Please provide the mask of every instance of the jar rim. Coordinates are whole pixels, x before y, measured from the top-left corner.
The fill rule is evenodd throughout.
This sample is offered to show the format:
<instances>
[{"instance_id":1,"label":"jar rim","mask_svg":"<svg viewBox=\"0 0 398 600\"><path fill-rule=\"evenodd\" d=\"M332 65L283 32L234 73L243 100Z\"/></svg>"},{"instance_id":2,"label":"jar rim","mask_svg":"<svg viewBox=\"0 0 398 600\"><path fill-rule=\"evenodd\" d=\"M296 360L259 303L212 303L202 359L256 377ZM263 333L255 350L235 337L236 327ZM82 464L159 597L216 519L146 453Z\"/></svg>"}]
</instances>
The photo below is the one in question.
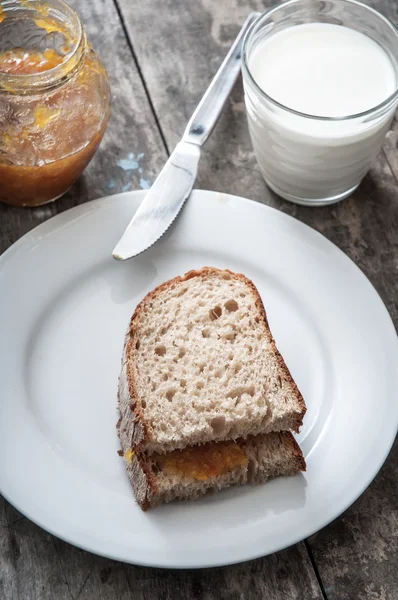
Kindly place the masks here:
<instances>
[{"instance_id":1,"label":"jar rim","mask_svg":"<svg viewBox=\"0 0 398 600\"><path fill-rule=\"evenodd\" d=\"M347 121L367 117L376 113L388 107L398 99L398 80L393 92L387 98L377 105L369 109L353 114L333 117L314 115L296 110L281 103L265 92L258 84L251 72L248 63L248 45L251 38L257 27L271 15L279 12L288 6L302 3L304 0L287 0L263 12L251 25L245 37L243 46L242 59L242 69L243 73L254 87L259 95L275 106L287 112L300 117L313 120L334 122ZM341 4L355 5L371 14L375 18L380 20L386 24L392 31L398 39L398 30L392 22L392 21L373 8L357 0L339 0Z\"/></svg>"},{"instance_id":2,"label":"jar rim","mask_svg":"<svg viewBox=\"0 0 398 600\"><path fill-rule=\"evenodd\" d=\"M38 73L18 74L0 72L0 91L6 91L32 93L32 92L55 87L75 70L81 59L85 45L85 36L83 26L80 18L76 11L68 4L63 0L55 0L54 7L56 3L58 14L62 14L66 16L71 20L73 31L73 44L71 49L62 57L62 61L59 64ZM7 10L14 9L28 9L34 12L36 6L39 8L41 4L40 0L24 0L23 4L15 0L2 0L0 9L2 9L0 16L4 16L2 20L7 20ZM51 18L51 0L46 3L46 16ZM36 15L45 18L39 10Z\"/></svg>"}]
</instances>

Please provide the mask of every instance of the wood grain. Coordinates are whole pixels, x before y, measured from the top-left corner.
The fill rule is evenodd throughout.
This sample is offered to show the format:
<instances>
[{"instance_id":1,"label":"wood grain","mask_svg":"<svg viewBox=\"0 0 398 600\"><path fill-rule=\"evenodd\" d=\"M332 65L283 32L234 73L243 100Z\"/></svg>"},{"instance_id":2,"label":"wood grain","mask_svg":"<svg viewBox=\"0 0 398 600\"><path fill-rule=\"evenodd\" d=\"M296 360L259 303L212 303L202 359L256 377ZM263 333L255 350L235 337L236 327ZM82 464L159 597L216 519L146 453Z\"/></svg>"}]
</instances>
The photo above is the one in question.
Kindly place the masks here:
<instances>
[{"instance_id":1,"label":"wood grain","mask_svg":"<svg viewBox=\"0 0 398 600\"><path fill-rule=\"evenodd\" d=\"M309 544L325 590L320 588L304 544L300 544L270 557L227 568L198 571L169 571L136 567L101 558L73 547L46 533L0 498L0 600L111 600L185 599L280 600L322 600L397 600L398 583L395 566L398 559L398 495L397 482L398 444L373 485L345 515L310 539ZM162 166L166 153L156 123L158 119L168 150L178 141L188 119L249 11L261 10L271 2L231 0L150 0L118 0L118 4L156 114L155 119L112 0L74 1L72 3L83 17L89 38L102 57L110 73L113 96L112 117L104 140L92 163L74 189L56 204L33 210L0 207L0 252L34 226L57 212L98 196L147 186ZM323 233L351 256L376 286L397 325L398 321L398 194L397 123L387 138L385 149L357 192L343 203L325 209L307 209L284 202L267 189L258 171L247 131L241 85L239 81L201 160L197 186L242 195L276 207L306 222ZM371 3L398 24L398 8L394 0L380 0Z\"/></svg>"},{"instance_id":2,"label":"wood grain","mask_svg":"<svg viewBox=\"0 0 398 600\"><path fill-rule=\"evenodd\" d=\"M337 521L314 536L309 541L320 574L328 600L396 600L398 596L398 509L397 492L398 470L398 444L396 443L387 462L373 483L358 501Z\"/></svg>"}]
</instances>

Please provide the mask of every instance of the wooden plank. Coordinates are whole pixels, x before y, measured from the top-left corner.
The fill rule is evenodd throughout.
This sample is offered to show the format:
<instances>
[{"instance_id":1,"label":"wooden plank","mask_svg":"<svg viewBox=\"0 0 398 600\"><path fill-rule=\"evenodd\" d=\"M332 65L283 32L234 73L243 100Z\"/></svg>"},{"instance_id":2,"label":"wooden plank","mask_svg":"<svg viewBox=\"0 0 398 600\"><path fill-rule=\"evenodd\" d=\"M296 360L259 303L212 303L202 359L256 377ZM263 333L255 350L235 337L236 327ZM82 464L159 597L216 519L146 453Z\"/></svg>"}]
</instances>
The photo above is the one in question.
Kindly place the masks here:
<instances>
[{"instance_id":1,"label":"wooden plank","mask_svg":"<svg viewBox=\"0 0 398 600\"><path fill-rule=\"evenodd\" d=\"M18 600L17 591L16 568L15 570L14 560L15 548L14 541L8 530L8 526L6 512L7 504L4 499L0 495L0 600Z\"/></svg>"},{"instance_id":2,"label":"wooden plank","mask_svg":"<svg viewBox=\"0 0 398 600\"><path fill-rule=\"evenodd\" d=\"M309 542L329 600L396 600L398 596L398 496L397 492L398 470L398 442L396 442L387 462L374 482L362 496L340 519L311 538Z\"/></svg>"},{"instance_id":3,"label":"wooden plank","mask_svg":"<svg viewBox=\"0 0 398 600\"><path fill-rule=\"evenodd\" d=\"M59 540L54 539L56 551L64 572L66 579L69 583L69 589L74 600L82 599L93 600L130 600L131 597L129 585L127 581L124 565L121 563L90 554Z\"/></svg>"},{"instance_id":4,"label":"wooden plank","mask_svg":"<svg viewBox=\"0 0 398 600\"><path fill-rule=\"evenodd\" d=\"M77 594L74 598L83 598L107 600L127 600L131 598L135 600L145 600L153 598L172 598L172 600L201 598L222 600L233 597L251 600L262 598L273 600L284 598L291 600L322 600L318 585L312 574L312 569L307 557L304 545L300 544L291 551L286 551L267 558L227 568L198 571L192 570L178 571L137 567L93 556L89 558L91 565L88 575L81 588L76 587ZM70 571L68 579L73 580L75 570L80 571L80 551L59 541L63 555L64 563ZM291 578L292 560L304 565L304 569L295 573L297 579Z\"/></svg>"},{"instance_id":5,"label":"wooden plank","mask_svg":"<svg viewBox=\"0 0 398 600\"><path fill-rule=\"evenodd\" d=\"M47 598L45 589L40 596L40 587L29 588L26 582L35 577L46 587L55 577L64 582L73 598L133 598L214 598L231 597L250 599L250 585L257 593L251 597L278 598L321 598L320 593L302 545L267 558L240 566L201 572L175 572L136 568L98 558L56 541L57 552L50 553L44 544L44 552L30 562L33 544L24 545L30 566L28 574L19 567L19 561L25 559L25 552L16 560L17 552L12 550L11 537L0 537L8 543L0 558L0 596L6 590L5 600L25 600ZM238 86L232 97L232 103L216 131L215 136L207 152L206 163L202 161L200 180L205 187L238 193L278 206L315 225L344 247L365 266L394 312L395 318L397 314L391 282L392 266L396 245L393 234L397 224L393 208L396 203L395 183L388 165L382 156L358 194L351 200L331 209L316 211L298 208L280 201L267 191L260 178L249 145L245 146L240 137L246 136L242 113L243 108L241 92ZM366 565L366 581L359 578L359 588L352 585L352 573L357 573L365 552L354 543L350 550L352 554L346 552L345 536L348 530L342 519L322 532L330 532L326 546L318 536L311 541L311 546L321 568L321 574L328 591L338 577L332 568L336 561L349 560L351 571L339 579L338 584L345 596L330 591L329 598L384 598L390 600L392 587L388 578L384 590L368 587L380 572L370 559ZM194 35L195 44L207 27L189 21L190 11L201 11L206 19L214 38L218 40L213 49L218 49L217 59L211 48L203 55L214 67L208 75L208 81L218 65L214 63L221 57L237 29L236 19L243 22L247 8L236 1L211 3L207 0L204 5L182 6L175 2L165 4L172 12L174 23L184 23ZM54 207L32 211L10 211L16 214L11 217L1 214L2 229L11 219L13 224L4 229L3 248L19 234L15 232L27 230L58 208ZM158 115L162 125L167 119L170 124L167 135L168 145L172 146L207 82L203 79L190 106L184 107L184 92L168 90L184 108L170 117L171 104L164 103L164 119ZM95 196L95 185L107 193L103 174L108 167L109 156L107 152L91 177L89 168L86 178L78 188L78 196L71 200L71 204ZM132 4L137 27L142 29L140 37L142 48L150 55L152 46L142 41L145 24L154 22L160 27L163 17L157 4L138 6L135 0ZM27 526L36 547L42 549L41 530L15 512L10 517L18 541L25 534ZM387 558L394 558L391 550L393 537L384 530L395 525L392 516L397 505L394 490L388 489L391 499L383 511L385 518L383 531L386 541L385 551ZM134 172L126 175L113 165L112 179L116 180L114 191L120 191L123 185L139 185L139 179ZM123 150L123 144L117 145L119 140L134 139L129 135L134 128L133 121L129 132L120 127L112 148ZM186 55L189 59L191 68L200 56L193 52L194 48L183 48L177 60L180 64ZM148 163L148 178L156 173L162 162L161 153L155 154L154 162ZM333 526L342 527L340 548L332 558L331 551L337 538ZM97 1L99 15L105 10L108 26L100 33L104 40L109 23L109 12ZM124 101L130 102L130 90L135 89L130 85L123 85ZM120 103L121 124L131 112ZM115 43L109 38L103 46L115 52ZM22 586L24 597L16 590L16 574ZM79 9L89 12L91 3L79 3ZM50 598L63 598L63 591L57 589ZM178 10L187 10L189 14L180 20ZM66 198L59 206L59 211L69 205ZM149 22L142 18L142 13L148 9ZM169 36L170 44L180 44L173 36ZM2 569L5 563L8 576L4 579ZM225 148L234 158L225 159ZM120 28L116 43L122 45ZM371 518L376 502L368 510ZM99 29L98 20L89 26ZM190 76L180 75L192 84ZM358 516L361 527L361 512L354 512ZM229 182L235 189L223 187ZM161 40L151 41L161 47ZM147 69L143 71L148 85ZM109 52L106 60L114 60ZM206 50L206 38L201 49ZM377 542L377 527L373 532ZM353 510L367 497L363 497ZM385 257L386 261L385 274L383 263ZM206 72L206 65L199 67ZM166 83L171 85L173 77ZM3 516L0 522L4 528ZM126 19L131 29L130 19ZM143 63L145 58L140 51Z\"/></svg>"},{"instance_id":6,"label":"wooden plank","mask_svg":"<svg viewBox=\"0 0 398 600\"><path fill-rule=\"evenodd\" d=\"M398 326L398 281L396 276L398 265L398 189L398 164L396 156L396 133L390 134L386 146L387 162L385 153L380 154L369 174L355 194L346 201L328 208L314 209L296 206L280 199L267 190L260 176L251 148L245 120L242 87L238 83L219 124L205 149L198 180L198 187L234 193L275 206L307 223L324 234L346 252L366 274L377 288ZM189 4L182 0L153 0L150 4L132 0L118 0L131 39L156 112L170 148L177 142L187 121L249 10L259 10L274 3L270 0L250 2L250 6L237 0L202 0ZM397 563L397 522L398 488L391 485L397 475L394 459L389 457L382 474L349 512L310 541L310 547L315 558L327 597L331 599L368 598L391 600L396 597L397 581L391 566ZM391 0L381 0L370 3L398 24L398 6ZM144 26L156 13L156 35L148 36ZM384 496L387 482L388 497L377 509L377 501ZM360 526L364 534L357 533Z\"/></svg>"},{"instance_id":7,"label":"wooden plank","mask_svg":"<svg viewBox=\"0 0 398 600\"><path fill-rule=\"evenodd\" d=\"M161 167L166 157L165 150L157 128L139 75L123 32L117 12L112 0L97 0L93 2L82 2L73 0L69 3L75 7L83 19L88 38L101 57L109 73L112 91L112 112L108 127L100 147L85 173L67 194L55 203L34 209L15 208L0 204L0 253L22 235L37 225L55 214L82 202L118 192L148 187Z\"/></svg>"},{"instance_id":8,"label":"wooden plank","mask_svg":"<svg viewBox=\"0 0 398 600\"><path fill-rule=\"evenodd\" d=\"M54 560L54 544L52 536L25 518L9 505L6 505L7 526L0 528L1 551L0 571L1 575L0 584L1 598L5 600L52 600L56 598L60 600L71 600L68 585L63 575L61 566L58 561Z\"/></svg>"},{"instance_id":9,"label":"wooden plank","mask_svg":"<svg viewBox=\"0 0 398 600\"><path fill-rule=\"evenodd\" d=\"M0 568L0 600L76 600L80 599L91 600L147 600L152 598L193 599L219 600L233 598L278 600L285 598L292 600L322 600L322 595L312 569L304 544L299 544L292 548L265 558L231 567L193 571L175 571L137 567L113 561L90 554L54 538L35 525L8 505L9 530L8 535L0 534L0 544L8 544L9 548L2 549Z\"/></svg>"},{"instance_id":10,"label":"wooden plank","mask_svg":"<svg viewBox=\"0 0 398 600\"><path fill-rule=\"evenodd\" d=\"M139 569L135 567L125 567L134 600L141 600L163 598L173 600L260 600L322 600L322 595L312 570L304 544L299 544L292 548L262 559L224 568L176 571L155 569Z\"/></svg>"},{"instance_id":11,"label":"wooden plank","mask_svg":"<svg viewBox=\"0 0 398 600\"><path fill-rule=\"evenodd\" d=\"M34 524L0 498L0 509L2 516L0 523L0 600L77 600L81 598L89 600L130 600L131 596L124 567L121 563L99 557L74 547L52 536Z\"/></svg>"}]
</instances>

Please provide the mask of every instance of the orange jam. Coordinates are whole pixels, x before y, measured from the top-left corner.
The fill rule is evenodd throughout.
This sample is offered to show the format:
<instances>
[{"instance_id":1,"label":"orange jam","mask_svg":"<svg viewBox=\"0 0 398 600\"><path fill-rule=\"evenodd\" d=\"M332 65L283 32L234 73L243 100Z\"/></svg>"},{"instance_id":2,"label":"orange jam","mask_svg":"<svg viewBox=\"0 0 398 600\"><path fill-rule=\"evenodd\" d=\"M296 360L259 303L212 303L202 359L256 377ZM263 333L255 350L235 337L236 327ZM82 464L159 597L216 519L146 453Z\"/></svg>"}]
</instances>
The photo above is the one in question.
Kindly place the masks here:
<instances>
[{"instance_id":1,"label":"orange jam","mask_svg":"<svg viewBox=\"0 0 398 600\"><path fill-rule=\"evenodd\" d=\"M64 60L62 56L56 53L54 49L48 49L41 52L28 52L22 49L16 49L12 50L9 50L0 54L0 72L16 75L36 74L45 71L61 64Z\"/></svg>"},{"instance_id":2,"label":"orange jam","mask_svg":"<svg viewBox=\"0 0 398 600\"><path fill-rule=\"evenodd\" d=\"M86 45L78 59L68 68L68 59L51 47L41 52L19 48L8 50L0 54L0 201L19 206L36 206L53 200L64 194L80 175L93 156L103 136L109 115L110 103L109 85L106 71L94 52ZM51 85L47 85L29 88L32 75L34 80L50 76Z\"/></svg>"},{"instance_id":3,"label":"orange jam","mask_svg":"<svg viewBox=\"0 0 398 600\"><path fill-rule=\"evenodd\" d=\"M247 457L239 445L232 441L230 442L214 442L208 443L202 446L196 446L174 451L164 455L154 455L153 460L160 469L171 475L182 475L193 478L199 481L204 481L230 472L239 467L245 467L247 464Z\"/></svg>"}]
</instances>

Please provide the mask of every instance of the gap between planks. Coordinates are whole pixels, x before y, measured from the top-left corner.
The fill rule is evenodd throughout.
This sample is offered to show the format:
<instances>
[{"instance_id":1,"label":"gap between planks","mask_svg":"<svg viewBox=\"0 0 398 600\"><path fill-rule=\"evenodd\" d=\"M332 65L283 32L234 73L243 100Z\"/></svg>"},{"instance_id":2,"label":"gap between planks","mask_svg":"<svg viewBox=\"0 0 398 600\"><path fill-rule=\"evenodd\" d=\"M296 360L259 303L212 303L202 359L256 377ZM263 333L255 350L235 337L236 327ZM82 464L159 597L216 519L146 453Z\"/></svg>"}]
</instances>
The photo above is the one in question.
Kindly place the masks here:
<instances>
[{"instance_id":1,"label":"gap between planks","mask_svg":"<svg viewBox=\"0 0 398 600\"><path fill-rule=\"evenodd\" d=\"M125 37L133 58L137 71L142 83L149 106L152 113L160 136L165 150L168 156L171 154L156 111L150 95L149 90L136 53L125 22L124 17L119 5L118 0L113 0Z\"/></svg>"}]
</instances>

